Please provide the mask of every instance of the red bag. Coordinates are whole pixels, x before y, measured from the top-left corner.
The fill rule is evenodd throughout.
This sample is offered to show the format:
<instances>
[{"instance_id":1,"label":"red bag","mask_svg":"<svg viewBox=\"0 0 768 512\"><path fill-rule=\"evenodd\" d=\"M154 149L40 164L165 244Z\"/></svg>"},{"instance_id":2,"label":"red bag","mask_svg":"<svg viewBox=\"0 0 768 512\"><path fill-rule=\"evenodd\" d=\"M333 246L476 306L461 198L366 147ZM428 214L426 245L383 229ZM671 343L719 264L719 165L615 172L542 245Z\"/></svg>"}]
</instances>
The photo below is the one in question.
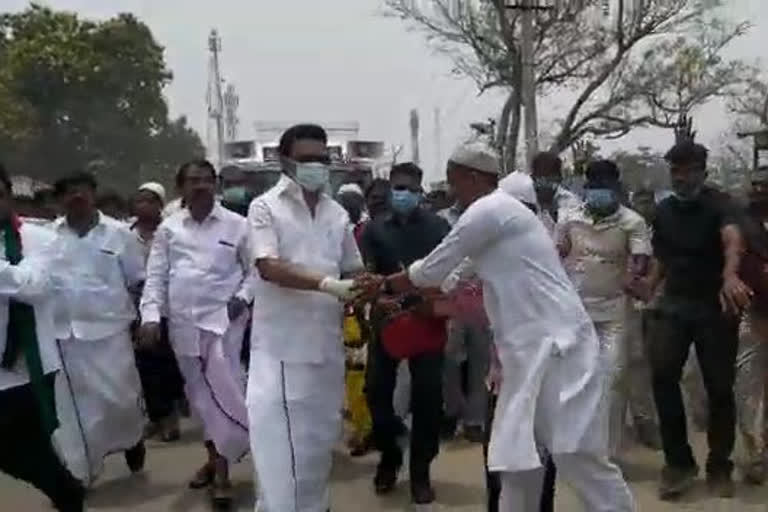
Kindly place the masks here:
<instances>
[{"instance_id":1,"label":"red bag","mask_svg":"<svg viewBox=\"0 0 768 512\"><path fill-rule=\"evenodd\" d=\"M427 354L436 354L442 352L446 343L447 335L446 321L442 318L427 317L406 311L396 314L388 320L381 331L381 343L388 355L394 359L408 359Z\"/></svg>"}]
</instances>

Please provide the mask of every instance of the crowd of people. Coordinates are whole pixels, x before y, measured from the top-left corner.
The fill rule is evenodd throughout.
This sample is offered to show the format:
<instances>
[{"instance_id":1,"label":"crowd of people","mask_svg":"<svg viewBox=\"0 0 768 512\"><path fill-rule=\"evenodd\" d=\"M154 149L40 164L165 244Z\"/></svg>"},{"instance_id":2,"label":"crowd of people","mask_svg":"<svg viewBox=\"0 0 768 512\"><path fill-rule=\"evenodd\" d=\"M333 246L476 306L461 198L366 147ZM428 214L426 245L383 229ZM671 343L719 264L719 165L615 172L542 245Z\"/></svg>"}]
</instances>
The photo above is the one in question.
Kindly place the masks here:
<instances>
[{"instance_id":1,"label":"crowd of people","mask_svg":"<svg viewBox=\"0 0 768 512\"><path fill-rule=\"evenodd\" d=\"M651 189L626 193L617 164L604 159L589 163L579 196L563 186L563 163L555 153L539 153L528 170L503 176L497 155L480 141L462 145L448 158L446 193L424 196L422 169L404 162L365 186L349 183L330 196L327 133L317 125L297 125L283 133L279 148L283 174L273 187L255 198L238 183L223 183L214 166L202 159L181 164L176 176L177 200L170 202L162 185L146 182L128 203L115 194L99 194L95 175L77 171L54 183L55 206L17 208L8 171L0 168L0 302L0 318L7 326L0 334L0 435L15 441L0 452L0 470L39 488L61 512L82 512L87 492L103 472L105 456L121 451L131 472L143 471L148 437L178 441L182 417L188 409L203 426L201 467L190 477L189 488L209 490L213 507L228 510L234 501L229 469L248 455L253 462L260 512L328 512L332 453L345 429L351 456L379 453L372 489L379 495L394 491L407 458L412 503L426 505L437 500L430 472L442 442L459 436L484 446L489 511L553 511L556 481L568 482L589 512L630 512L636 505L622 473L630 431L636 441L664 453L658 496L675 500L690 489L700 471L690 446L681 381L708 434L707 483L714 496L734 495L732 453L738 428L748 455L741 473L746 482L761 485L766 477L763 419L765 386L764 338L768 335L768 237L768 195L755 186L747 208L726 193L706 183L707 150L691 141L677 143L667 154L672 194L659 202Z\"/></svg>"}]
</instances>

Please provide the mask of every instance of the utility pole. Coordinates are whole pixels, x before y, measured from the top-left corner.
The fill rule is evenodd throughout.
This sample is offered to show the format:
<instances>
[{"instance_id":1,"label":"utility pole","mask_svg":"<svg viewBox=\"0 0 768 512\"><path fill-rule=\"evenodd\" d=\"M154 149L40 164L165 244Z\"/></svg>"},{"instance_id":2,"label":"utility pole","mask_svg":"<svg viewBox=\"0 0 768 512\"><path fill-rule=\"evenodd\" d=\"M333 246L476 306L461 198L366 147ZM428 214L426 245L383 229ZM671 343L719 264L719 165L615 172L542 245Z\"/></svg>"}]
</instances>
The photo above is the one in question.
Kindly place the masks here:
<instances>
[{"instance_id":1,"label":"utility pole","mask_svg":"<svg viewBox=\"0 0 768 512\"><path fill-rule=\"evenodd\" d=\"M208 138L209 148L209 152L214 146L216 154L216 163L219 169L225 159L224 150L224 122L223 124L224 105L222 93L222 80L220 68L219 57L221 50L221 40L216 29L212 29L208 39L210 56L209 65L209 78L207 99L209 119L215 124L215 144L211 144L210 137L210 133Z\"/></svg>"},{"instance_id":2,"label":"utility pole","mask_svg":"<svg viewBox=\"0 0 768 512\"><path fill-rule=\"evenodd\" d=\"M555 8L553 0L513 0L513 4L507 4L507 8L521 10L521 39L520 46L522 66L522 91L524 114L526 152L528 168L539 149L538 144L538 122L537 109L534 44L535 35L534 31L535 13L540 10L547 10Z\"/></svg>"},{"instance_id":3,"label":"utility pole","mask_svg":"<svg viewBox=\"0 0 768 512\"><path fill-rule=\"evenodd\" d=\"M412 156L412 160L414 164L418 165L420 160L419 145L419 115L417 109L412 109L410 113L410 128L411 134Z\"/></svg>"},{"instance_id":4,"label":"utility pole","mask_svg":"<svg viewBox=\"0 0 768 512\"><path fill-rule=\"evenodd\" d=\"M231 83L227 85L224 95L224 101L226 136L227 140L231 142L237 140L238 128L240 121L237 115L237 110L239 106L239 96L236 92L235 86Z\"/></svg>"},{"instance_id":5,"label":"utility pole","mask_svg":"<svg viewBox=\"0 0 768 512\"><path fill-rule=\"evenodd\" d=\"M442 168L443 164L442 159L442 147L441 143L442 139L441 124L441 111L440 107L435 107L434 112L434 126L435 148L435 164L437 172L436 172L435 176L440 176L442 173Z\"/></svg>"}]
</instances>

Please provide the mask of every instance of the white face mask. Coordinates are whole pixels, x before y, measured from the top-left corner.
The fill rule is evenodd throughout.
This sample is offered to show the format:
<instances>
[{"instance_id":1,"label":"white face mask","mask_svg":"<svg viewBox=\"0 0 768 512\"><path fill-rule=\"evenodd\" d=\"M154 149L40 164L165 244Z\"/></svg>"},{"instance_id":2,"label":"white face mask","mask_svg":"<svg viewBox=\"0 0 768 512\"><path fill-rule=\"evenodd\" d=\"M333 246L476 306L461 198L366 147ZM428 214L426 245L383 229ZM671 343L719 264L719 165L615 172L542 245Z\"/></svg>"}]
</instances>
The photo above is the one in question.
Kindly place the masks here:
<instances>
[{"instance_id":1,"label":"white face mask","mask_svg":"<svg viewBox=\"0 0 768 512\"><path fill-rule=\"evenodd\" d=\"M318 162L309 162L305 163L297 163L295 169L295 181L304 189L310 192L317 192L321 190L328 184L330 179L329 174L330 173L328 165Z\"/></svg>"}]
</instances>

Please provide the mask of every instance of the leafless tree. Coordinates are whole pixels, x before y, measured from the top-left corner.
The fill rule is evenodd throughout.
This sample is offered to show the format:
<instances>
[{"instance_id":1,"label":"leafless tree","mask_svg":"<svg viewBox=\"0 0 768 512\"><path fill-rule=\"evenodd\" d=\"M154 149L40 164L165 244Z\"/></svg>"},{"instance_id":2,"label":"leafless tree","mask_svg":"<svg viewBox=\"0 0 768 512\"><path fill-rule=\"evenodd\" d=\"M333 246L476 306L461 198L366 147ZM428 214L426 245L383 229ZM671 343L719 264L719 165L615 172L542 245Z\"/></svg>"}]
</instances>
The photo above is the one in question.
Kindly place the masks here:
<instances>
[{"instance_id":1,"label":"leafless tree","mask_svg":"<svg viewBox=\"0 0 768 512\"><path fill-rule=\"evenodd\" d=\"M617 11L609 24L599 21L602 0L584 0L579 2L563 2L558 10L537 13L535 51L536 80L539 98L563 97L563 92L574 97L558 124L550 149L560 152L586 136L618 138L641 126L674 127L679 117L714 97L726 95L744 79L746 67L738 61L724 59L723 51L733 39L743 34L748 25L727 23L714 15L721 1L672 0L635 3L628 0L618 0ZM521 123L521 90L520 26L517 11L508 9L505 0L384 0L390 15L399 17L425 33L432 47L452 58L455 73L474 79L480 94L492 88L502 88L509 93L500 113L496 141L504 141L508 168L514 165Z\"/></svg>"}]
</instances>

